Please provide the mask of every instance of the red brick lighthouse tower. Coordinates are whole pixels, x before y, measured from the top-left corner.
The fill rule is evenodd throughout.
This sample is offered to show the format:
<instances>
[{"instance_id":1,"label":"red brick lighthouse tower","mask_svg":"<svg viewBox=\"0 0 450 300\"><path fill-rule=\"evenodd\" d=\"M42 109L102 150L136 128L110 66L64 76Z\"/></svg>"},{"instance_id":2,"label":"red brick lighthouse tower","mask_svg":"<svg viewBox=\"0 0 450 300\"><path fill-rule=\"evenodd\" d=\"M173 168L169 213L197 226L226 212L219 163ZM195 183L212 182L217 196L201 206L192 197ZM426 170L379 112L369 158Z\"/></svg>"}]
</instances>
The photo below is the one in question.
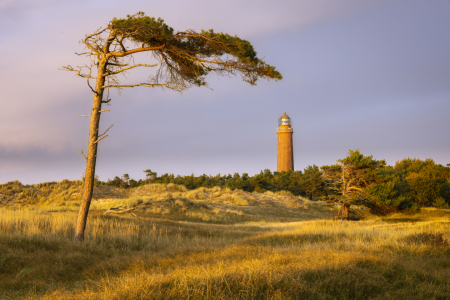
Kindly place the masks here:
<instances>
[{"instance_id":1,"label":"red brick lighthouse tower","mask_svg":"<svg viewBox=\"0 0 450 300\"><path fill-rule=\"evenodd\" d=\"M294 170L293 145L293 131L291 119L285 112L278 120L278 125L277 133L278 137L277 150L277 172L286 171L290 169Z\"/></svg>"}]
</instances>

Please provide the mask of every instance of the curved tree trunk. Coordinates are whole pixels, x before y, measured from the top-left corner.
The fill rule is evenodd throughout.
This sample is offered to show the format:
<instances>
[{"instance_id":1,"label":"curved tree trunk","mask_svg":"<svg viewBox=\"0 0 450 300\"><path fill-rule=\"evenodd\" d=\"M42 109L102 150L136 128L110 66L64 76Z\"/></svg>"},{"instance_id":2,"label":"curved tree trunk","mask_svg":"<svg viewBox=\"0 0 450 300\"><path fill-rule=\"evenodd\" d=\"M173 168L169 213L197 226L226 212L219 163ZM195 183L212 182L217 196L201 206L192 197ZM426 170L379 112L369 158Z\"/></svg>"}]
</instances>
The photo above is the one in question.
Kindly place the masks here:
<instances>
[{"instance_id":1,"label":"curved tree trunk","mask_svg":"<svg viewBox=\"0 0 450 300\"><path fill-rule=\"evenodd\" d=\"M96 82L95 93L93 99L93 104L91 114L88 148L83 195L81 201L76 225L74 239L73 238L74 243L82 242L84 238L85 229L90 205L93 192L95 173L96 162L98 142L100 117L103 95L105 78L103 75L106 69L106 61L101 61L98 67L98 72Z\"/></svg>"}]
</instances>

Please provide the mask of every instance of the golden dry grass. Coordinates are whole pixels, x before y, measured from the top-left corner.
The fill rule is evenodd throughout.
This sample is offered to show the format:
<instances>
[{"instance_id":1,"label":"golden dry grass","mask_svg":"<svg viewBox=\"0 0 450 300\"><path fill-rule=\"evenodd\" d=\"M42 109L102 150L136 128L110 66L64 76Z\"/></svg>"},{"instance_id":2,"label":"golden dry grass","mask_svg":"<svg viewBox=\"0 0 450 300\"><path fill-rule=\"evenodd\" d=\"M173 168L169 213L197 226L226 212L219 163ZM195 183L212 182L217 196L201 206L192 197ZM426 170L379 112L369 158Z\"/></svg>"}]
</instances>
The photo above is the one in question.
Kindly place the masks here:
<instances>
[{"instance_id":1,"label":"golden dry grass","mask_svg":"<svg viewBox=\"0 0 450 300\"><path fill-rule=\"evenodd\" d=\"M222 189L218 187L210 188L200 188L188 191L185 187L173 184L163 185L158 183L139 187L128 192L128 196L124 198L98 198L94 198L91 208L97 210L106 210L111 207L116 207L122 205L122 208L135 208L134 213L141 217L165 218L168 214L172 220L178 220L224 224L250 222L271 222L304 220L331 217L335 212L337 205L314 201L295 196L288 192L281 192L251 193L238 190Z\"/></svg>"},{"instance_id":2,"label":"golden dry grass","mask_svg":"<svg viewBox=\"0 0 450 300\"><path fill-rule=\"evenodd\" d=\"M395 215L383 218L371 217L364 221L354 222L330 221L331 216L337 213L336 207L308 201L288 194L254 194L237 191L235 196L247 201L247 206L233 200L234 192L217 189L203 189L187 191L177 186L164 187L155 185L133 191L122 199L95 200L87 225L86 240L83 245L72 245L71 240L73 235L76 212L69 209L56 211L54 206L28 206L20 209L0 208L0 299L254 299L450 299L450 246L433 242L437 236L450 241L450 210L426 209L415 215ZM130 215L111 216L101 213L113 204L136 208L138 219ZM157 212L157 208L168 209L167 213Z\"/></svg>"}]
</instances>

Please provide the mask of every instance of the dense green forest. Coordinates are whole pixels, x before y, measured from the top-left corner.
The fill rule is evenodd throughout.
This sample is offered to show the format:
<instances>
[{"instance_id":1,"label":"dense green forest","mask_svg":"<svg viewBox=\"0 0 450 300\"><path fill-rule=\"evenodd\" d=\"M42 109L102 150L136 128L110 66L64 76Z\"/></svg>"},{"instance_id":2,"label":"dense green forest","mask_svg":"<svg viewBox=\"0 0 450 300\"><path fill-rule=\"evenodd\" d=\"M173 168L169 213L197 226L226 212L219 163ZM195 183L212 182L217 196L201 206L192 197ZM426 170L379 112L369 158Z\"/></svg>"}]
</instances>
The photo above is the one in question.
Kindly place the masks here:
<instances>
[{"instance_id":1,"label":"dense green forest","mask_svg":"<svg viewBox=\"0 0 450 300\"><path fill-rule=\"evenodd\" d=\"M341 200L350 201L356 204L375 205L392 208L398 210L415 210L422 206L450 207L450 167L437 164L431 159L424 160L407 158L396 162L394 166L388 166L384 160L376 160L371 156L365 156L357 150L350 150L346 158L338 160L335 165L319 167L315 165L309 166L302 171L271 172L267 169L251 177L246 172L241 175L237 173L225 175L218 174L214 176L204 174L200 176L189 175L183 176L165 173L159 176L150 169L145 170L145 179L136 180L131 179L127 173L121 177L117 176L104 182L96 180L96 184L101 184L127 188L135 187L149 183L172 183L184 186L189 189L218 186L223 188L240 189L250 192L280 191L284 190L289 191L296 195L306 196L313 200Z\"/></svg>"}]
</instances>

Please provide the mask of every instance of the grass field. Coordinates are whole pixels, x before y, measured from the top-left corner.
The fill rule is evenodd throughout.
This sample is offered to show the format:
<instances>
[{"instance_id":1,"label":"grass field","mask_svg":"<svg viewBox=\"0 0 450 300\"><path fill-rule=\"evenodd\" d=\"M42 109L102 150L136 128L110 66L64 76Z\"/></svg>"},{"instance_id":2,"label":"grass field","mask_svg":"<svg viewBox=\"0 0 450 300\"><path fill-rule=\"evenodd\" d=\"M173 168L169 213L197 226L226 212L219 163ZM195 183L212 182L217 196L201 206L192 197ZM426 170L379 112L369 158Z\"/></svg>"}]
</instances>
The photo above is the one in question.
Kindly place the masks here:
<instances>
[{"instance_id":1,"label":"grass field","mask_svg":"<svg viewBox=\"0 0 450 300\"><path fill-rule=\"evenodd\" d=\"M190 191L175 185L150 185L131 190L117 190L101 187L97 189L88 221L85 244L77 245L72 244L77 205L77 184L65 182L44 186L14 188L13 184L0 188L0 197L4 194L0 217L0 299L311 299L450 299L450 219L450 210L427 208L414 215L371 216L367 211L361 210L367 219L356 222L330 221L338 209L337 205L311 201L284 193L266 193L262 194L206 188ZM133 214L104 215L103 211L118 204L125 208L134 208ZM45 186L47 195L40 193ZM31 189L25 196L23 189ZM28 199L34 192L33 201Z\"/></svg>"}]
</instances>

